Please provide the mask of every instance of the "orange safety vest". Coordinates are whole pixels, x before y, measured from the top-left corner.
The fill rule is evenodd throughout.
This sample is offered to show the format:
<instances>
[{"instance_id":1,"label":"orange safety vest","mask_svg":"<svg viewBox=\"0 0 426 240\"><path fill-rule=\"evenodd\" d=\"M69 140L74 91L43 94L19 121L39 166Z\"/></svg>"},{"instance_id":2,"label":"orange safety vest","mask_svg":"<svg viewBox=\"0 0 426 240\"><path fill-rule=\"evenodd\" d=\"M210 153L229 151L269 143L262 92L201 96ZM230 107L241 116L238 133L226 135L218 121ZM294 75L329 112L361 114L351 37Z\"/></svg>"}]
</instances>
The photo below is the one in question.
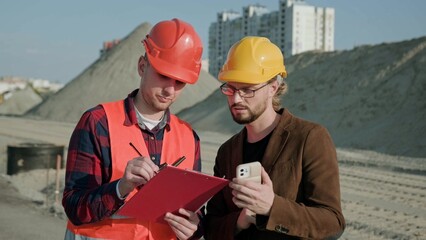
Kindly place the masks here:
<instances>
[{"instance_id":1,"label":"orange safety vest","mask_svg":"<svg viewBox=\"0 0 426 240\"><path fill-rule=\"evenodd\" d=\"M111 182L116 180L122 177L128 161L140 155L128 143L132 142L143 156L149 156L149 154L141 133L139 126L134 124L129 126L124 125L125 119L125 115L124 100L102 104L107 116L110 136L110 140L112 163L112 173ZM85 224L77 227L68 221L67 227L71 234L88 237L91 239L177 239L169 225L129 218L117 217L112 217L95 223ZM179 168L186 169L193 169L195 159L195 142L193 132L189 124L181 120L174 115L170 114L170 130L165 129L161 158L161 163L167 162L169 165L182 156L186 156L186 160L179 165ZM126 199L127 202L138 190L134 190ZM165 199L166 202L172 199ZM161 204L160 198L158 203Z\"/></svg>"}]
</instances>

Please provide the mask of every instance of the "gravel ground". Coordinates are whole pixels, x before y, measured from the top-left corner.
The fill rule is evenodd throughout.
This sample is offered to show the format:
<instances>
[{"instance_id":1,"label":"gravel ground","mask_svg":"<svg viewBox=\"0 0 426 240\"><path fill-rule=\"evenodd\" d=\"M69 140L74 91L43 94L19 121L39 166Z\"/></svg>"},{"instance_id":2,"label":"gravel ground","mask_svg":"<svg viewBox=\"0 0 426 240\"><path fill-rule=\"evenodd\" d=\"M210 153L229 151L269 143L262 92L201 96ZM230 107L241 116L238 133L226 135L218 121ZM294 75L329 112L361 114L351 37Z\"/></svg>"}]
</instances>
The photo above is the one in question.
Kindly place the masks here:
<instances>
[{"instance_id":1,"label":"gravel ground","mask_svg":"<svg viewBox=\"0 0 426 240\"><path fill-rule=\"evenodd\" d=\"M351 149L337 149L340 163L340 171L343 212L347 222L347 227L341 239L426 239L426 167L424 158L411 158L400 156L393 156L370 151ZM61 207L56 200L56 170L37 169L9 176L0 173L0 225L1 239L63 239L66 222L66 218ZM73 124L68 124L13 118L0 117L0 144L4 152L6 144L33 141L41 141L66 145L73 128ZM203 171L211 174L215 155L220 143L227 139L228 135L209 132L198 132L202 142ZM63 188L64 169L58 171L60 189ZM5 154L0 154L0 162L5 170Z\"/></svg>"}]
</instances>

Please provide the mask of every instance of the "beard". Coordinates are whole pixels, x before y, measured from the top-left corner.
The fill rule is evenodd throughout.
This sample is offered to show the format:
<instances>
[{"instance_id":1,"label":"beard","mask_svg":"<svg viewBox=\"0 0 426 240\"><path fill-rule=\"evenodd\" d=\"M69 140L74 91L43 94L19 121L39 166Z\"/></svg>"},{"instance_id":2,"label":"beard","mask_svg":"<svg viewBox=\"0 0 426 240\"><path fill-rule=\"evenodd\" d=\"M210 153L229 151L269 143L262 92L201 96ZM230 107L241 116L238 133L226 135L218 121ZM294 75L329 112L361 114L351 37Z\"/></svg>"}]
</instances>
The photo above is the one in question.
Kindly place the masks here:
<instances>
[{"instance_id":1,"label":"beard","mask_svg":"<svg viewBox=\"0 0 426 240\"><path fill-rule=\"evenodd\" d=\"M231 106L229 108L234 121L239 124L248 124L253 122L256 120L265 112L266 108L266 102L263 102L253 107L252 109L247 106L239 104L234 104ZM244 113L236 113L232 111L233 106L234 107L244 108L246 112Z\"/></svg>"}]
</instances>

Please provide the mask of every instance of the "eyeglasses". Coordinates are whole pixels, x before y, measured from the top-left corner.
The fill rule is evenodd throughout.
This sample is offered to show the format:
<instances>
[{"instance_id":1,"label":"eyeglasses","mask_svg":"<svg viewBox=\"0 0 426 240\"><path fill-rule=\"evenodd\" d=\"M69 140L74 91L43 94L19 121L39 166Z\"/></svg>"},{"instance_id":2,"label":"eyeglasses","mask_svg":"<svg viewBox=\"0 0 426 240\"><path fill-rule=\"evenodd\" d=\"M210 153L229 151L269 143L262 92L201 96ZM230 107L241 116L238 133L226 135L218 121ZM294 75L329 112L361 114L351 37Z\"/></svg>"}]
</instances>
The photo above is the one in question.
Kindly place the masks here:
<instances>
[{"instance_id":1,"label":"eyeglasses","mask_svg":"<svg viewBox=\"0 0 426 240\"><path fill-rule=\"evenodd\" d=\"M234 92L238 92L239 96L243 98L251 98L255 96L255 92L261 89L269 84L270 83L267 83L263 85L256 89L244 88L242 88L238 89L228 85L225 83L220 86L220 88L222 93L227 96L232 96L236 93Z\"/></svg>"}]
</instances>

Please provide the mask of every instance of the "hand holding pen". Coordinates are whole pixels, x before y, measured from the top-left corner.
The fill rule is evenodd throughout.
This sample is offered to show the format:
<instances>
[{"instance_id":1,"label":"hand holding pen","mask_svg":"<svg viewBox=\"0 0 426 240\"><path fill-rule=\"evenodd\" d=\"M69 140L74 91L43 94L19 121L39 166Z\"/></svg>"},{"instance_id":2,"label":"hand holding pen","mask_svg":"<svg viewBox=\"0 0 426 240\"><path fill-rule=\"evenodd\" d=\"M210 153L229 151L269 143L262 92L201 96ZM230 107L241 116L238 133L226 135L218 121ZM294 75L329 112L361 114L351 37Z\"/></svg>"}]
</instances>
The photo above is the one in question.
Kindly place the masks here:
<instances>
[{"instance_id":1,"label":"hand holding pen","mask_svg":"<svg viewBox=\"0 0 426 240\"><path fill-rule=\"evenodd\" d=\"M187 158L184 156L181 157L176 160L176 161L171 164L171 166L177 167L178 166ZM132 148L140 155L138 156L142 156L142 155L132 142L129 142L130 146L132 146ZM167 166L168 165L166 162L159 165L159 170L161 170ZM158 173L157 171L156 173Z\"/></svg>"},{"instance_id":2,"label":"hand holding pen","mask_svg":"<svg viewBox=\"0 0 426 240\"><path fill-rule=\"evenodd\" d=\"M131 160L127 163L125 171L122 178L119 183L119 190L122 196L126 195L130 192L135 188L139 187L147 183L151 179L162 169L167 166L167 163L163 163L158 166L148 157L142 155L134 145L130 141L129 145L137 152L139 156ZM179 158L173 163L171 165L176 167L185 160L185 156Z\"/></svg>"},{"instance_id":3,"label":"hand holding pen","mask_svg":"<svg viewBox=\"0 0 426 240\"><path fill-rule=\"evenodd\" d=\"M137 150L134 145L130 143L134 150L138 152L139 156L134 158L127 162L123 175L118 184L119 193L123 196L127 195L129 193L134 189L145 184L157 174L160 169L150 158L149 156L142 156Z\"/></svg>"}]
</instances>

